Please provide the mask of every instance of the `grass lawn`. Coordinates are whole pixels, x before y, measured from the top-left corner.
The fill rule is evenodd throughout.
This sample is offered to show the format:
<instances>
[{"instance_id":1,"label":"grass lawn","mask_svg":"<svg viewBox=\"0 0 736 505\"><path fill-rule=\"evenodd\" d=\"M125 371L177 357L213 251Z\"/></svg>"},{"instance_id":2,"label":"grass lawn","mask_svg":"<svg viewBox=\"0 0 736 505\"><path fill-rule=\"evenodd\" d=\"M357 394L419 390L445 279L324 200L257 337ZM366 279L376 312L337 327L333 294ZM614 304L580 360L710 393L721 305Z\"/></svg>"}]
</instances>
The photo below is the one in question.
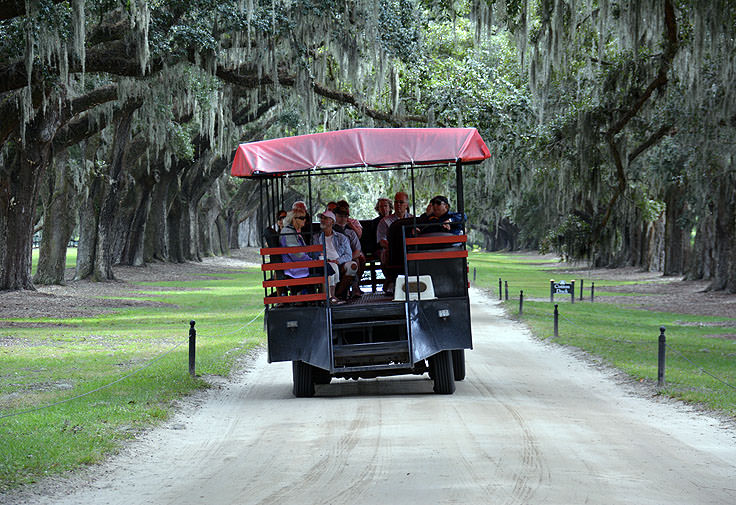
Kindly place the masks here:
<instances>
[{"instance_id":1,"label":"grass lawn","mask_svg":"<svg viewBox=\"0 0 736 505\"><path fill-rule=\"evenodd\" d=\"M77 252L78 248L74 247L67 248L67 253L65 261L65 268L76 268ZM37 269L39 254L39 248L33 248L32 253L32 274L36 275L35 274Z\"/></svg>"},{"instance_id":2,"label":"grass lawn","mask_svg":"<svg viewBox=\"0 0 736 505\"><path fill-rule=\"evenodd\" d=\"M576 285L576 303L571 304L569 296L556 295L555 302L559 304L559 337L555 339L557 343L576 347L601 358L605 363L619 368L638 380L656 383L658 366L658 340L660 326L665 326L667 342L666 385L660 393L686 401L699 404L736 417L736 339L713 338L714 333L724 333L725 328L714 328L714 323L726 321L733 323L734 319L653 311L625 307L605 302L613 293L606 293L606 297L596 296L596 303L590 303L589 293L590 281L585 279L586 292L583 303L579 301L579 290ZM498 297L498 278L509 282L509 300L504 302L509 315L519 317L519 291L524 290L523 315L521 319L539 339L550 339L553 335L553 305L549 300L549 279L572 281L569 273L562 273L560 264L555 260L542 260L530 256L475 252L470 254L471 279L475 268L476 287L490 289L494 298ZM596 295L600 294L599 287L636 283L631 281L614 281L595 279Z\"/></svg>"},{"instance_id":3,"label":"grass lawn","mask_svg":"<svg viewBox=\"0 0 736 505\"><path fill-rule=\"evenodd\" d=\"M140 291L134 298L165 303L159 306L121 310L92 317L65 319L13 319L20 323L37 323L37 327L5 327L0 329L0 491L52 474L99 461L123 440L133 437L143 429L168 417L176 399L194 390L208 386L204 379L188 375L188 341L189 319L196 319L197 353L196 370L198 375L227 375L238 357L264 342L260 271L238 271L213 278L206 276L197 281L137 284ZM53 405L56 401L65 403L18 415L13 414L38 407ZM112 384L108 387L68 402L63 401Z\"/></svg>"}]
</instances>

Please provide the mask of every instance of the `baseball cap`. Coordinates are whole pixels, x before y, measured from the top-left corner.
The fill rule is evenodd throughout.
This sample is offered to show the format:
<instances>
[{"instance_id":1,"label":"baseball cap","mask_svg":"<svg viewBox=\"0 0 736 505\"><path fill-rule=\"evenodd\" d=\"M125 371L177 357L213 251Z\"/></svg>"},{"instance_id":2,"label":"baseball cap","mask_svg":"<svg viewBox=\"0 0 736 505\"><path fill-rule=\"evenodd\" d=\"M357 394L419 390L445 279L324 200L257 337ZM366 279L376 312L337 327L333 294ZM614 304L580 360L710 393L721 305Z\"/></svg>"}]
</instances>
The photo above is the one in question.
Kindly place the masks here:
<instances>
[{"instance_id":1,"label":"baseball cap","mask_svg":"<svg viewBox=\"0 0 736 505\"><path fill-rule=\"evenodd\" d=\"M332 219L334 222L336 219L335 215L332 211L326 210L323 212L318 214L319 219L320 218L325 217Z\"/></svg>"},{"instance_id":2,"label":"baseball cap","mask_svg":"<svg viewBox=\"0 0 736 505\"><path fill-rule=\"evenodd\" d=\"M449 208L449 202L447 198L446 197L441 195L436 195L438 196L433 197L430 203L435 204L443 203L446 204Z\"/></svg>"}]
</instances>

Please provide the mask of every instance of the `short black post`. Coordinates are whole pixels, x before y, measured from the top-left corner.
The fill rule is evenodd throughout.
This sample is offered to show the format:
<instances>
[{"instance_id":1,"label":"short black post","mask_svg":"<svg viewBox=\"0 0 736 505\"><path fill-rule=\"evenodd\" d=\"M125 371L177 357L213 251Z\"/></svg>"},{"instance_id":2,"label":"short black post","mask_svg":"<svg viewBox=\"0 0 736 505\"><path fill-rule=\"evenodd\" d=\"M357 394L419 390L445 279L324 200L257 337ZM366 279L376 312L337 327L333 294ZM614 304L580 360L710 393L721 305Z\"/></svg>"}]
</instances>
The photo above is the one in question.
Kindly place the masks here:
<instances>
[{"instance_id":1,"label":"short black post","mask_svg":"<svg viewBox=\"0 0 736 505\"><path fill-rule=\"evenodd\" d=\"M502 285L502 280L500 277L498 283L499 287L498 291L499 295L499 300L502 300L503 298Z\"/></svg>"},{"instance_id":2,"label":"short black post","mask_svg":"<svg viewBox=\"0 0 736 505\"><path fill-rule=\"evenodd\" d=\"M554 301L554 279L550 280L550 303L553 303Z\"/></svg>"},{"instance_id":3,"label":"short black post","mask_svg":"<svg viewBox=\"0 0 736 505\"><path fill-rule=\"evenodd\" d=\"M524 296L523 294L523 290L520 291L519 304L519 314L520 316L523 315L523 300Z\"/></svg>"},{"instance_id":4,"label":"short black post","mask_svg":"<svg viewBox=\"0 0 736 505\"><path fill-rule=\"evenodd\" d=\"M504 281L505 291L505 300L507 301L509 300L508 287L508 281Z\"/></svg>"},{"instance_id":5,"label":"short black post","mask_svg":"<svg viewBox=\"0 0 736 505\"><path fill-rule=\"evenodd\" d=\"M583 299L583 291L584 279L581 279L580 282L580 301L584 300Z\"/></svg>"},{"instance_id":6,"label":"short black post","mask_svg":"<svg viewBox=\"0 0 736 505\"><path fill-rule=\"evenodd\" d=\"M665 327L661 325L660 330L659 340L658 355L658 379L657 383L658 387L663 387L665 384L665 372L666 350Z\"/></svg>"},{"instance_id":7,"label":"short black post","mask_svg":"<svg viewBox=\"0 0 736 505\"><path fill-rule=\"evenodd\" d=\"M473 273L473 283L477 282L476 281L476 269L474 266Z\"/></svg>"},{"instance_id":8,"label":"short black post","mask_svg":"<svg viewBox=\"0 0 736 505\"><path fill-rule=\"evenodd\" d=\"M193 378L195 375L195 360L196 340L196 336L195 321L191 319L190 323L189 338L189 373Z\"/></svg>"},{"instance_id":9,"label":"short black post","mask_svg":"<svg viewBox=\"0 0 736 505\"><path fill-rule=\"evenodd\" d=\"M571 297L571 303L574 304L575 302L575 282L573 279L571 282L571 287L570 291Z\"/></svg>"},{"instance_id":10,"label":"short black post","mask_svg":"<svg viewBox=\"0 0 736 505\"><path fill-rule=\"evenodd\" d=\"M558 306L559 305L555 304L554 309L554 337L558 337L559 335L558 328L559 330L559 323L558 325L559 315Z\"/></svg>"},{"instance_id":11,"label":"short black post","mask_svg":"<svg viewBox=\"0 0 736 505\"><path fill-rule=\"evenodd\" d=\"M591 285L591 302L594 302L594 282L592 282Z\"/></svg>"}]
</instances>

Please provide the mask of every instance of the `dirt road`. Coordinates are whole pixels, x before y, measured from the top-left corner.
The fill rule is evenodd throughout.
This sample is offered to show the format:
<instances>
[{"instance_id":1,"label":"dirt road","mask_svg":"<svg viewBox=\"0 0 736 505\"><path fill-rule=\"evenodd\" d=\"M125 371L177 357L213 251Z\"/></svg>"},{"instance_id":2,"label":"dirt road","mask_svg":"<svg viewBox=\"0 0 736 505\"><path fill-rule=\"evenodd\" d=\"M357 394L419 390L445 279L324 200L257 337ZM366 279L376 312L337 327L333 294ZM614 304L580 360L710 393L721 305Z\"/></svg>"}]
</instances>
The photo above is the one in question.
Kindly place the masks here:
<instances>
[{"instance_id":1,"label":"dirt road","mask_svg":"<svg viewBox=\"0 0 736 505\"><path fill-rule=\"evenodd\" d=\"M261 354L250 372L220 391L209 392L201 406L175 418L103 467L94 481L77 486L73 493L37 498L37 504L326 504L645 504L736 504L736 437L727 425L674 404L653 402L629 391L609 373L590 366L564 349L532 339L522 326L505 319L496 303L473 291L474 351L467 353L467 378L452 396L434 395L428 378L396 378L357 382L335 381L329 386L318 386L317 398L296 399L291 396L291 364L267 364Z\"/></svg>"}]
</instances>

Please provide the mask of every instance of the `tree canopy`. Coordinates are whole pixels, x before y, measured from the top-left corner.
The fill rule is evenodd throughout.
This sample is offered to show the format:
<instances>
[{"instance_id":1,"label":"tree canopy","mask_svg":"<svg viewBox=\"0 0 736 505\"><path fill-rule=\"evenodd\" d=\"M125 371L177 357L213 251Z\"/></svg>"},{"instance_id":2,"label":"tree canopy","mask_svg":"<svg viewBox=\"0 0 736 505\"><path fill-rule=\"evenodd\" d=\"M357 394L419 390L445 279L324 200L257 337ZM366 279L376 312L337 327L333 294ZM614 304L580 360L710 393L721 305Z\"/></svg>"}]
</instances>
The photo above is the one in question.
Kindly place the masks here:
<instances>
[{"instance_id":1,"label":"tree canopy","mask_svg":"<svg viewBox=\"0 0 736 505\"><path fill-rule=\"evenodd\" d=\"M237 247L240 223L253 225L257 192L251 183L231 180L225 175L237 142L354 126L476 126L490 147L494 157L466 179L466 199L473 239L489 248L539 247L598 265L628 265L712 280L712 288L736 291L736 196L733 151L736 5L730 0L476 0L452 2L429 0L317 0L225 1L9 0L0 2L0 231L8 240L0 246L0 289L33 289L30 262L33 231L42 233L37 283L62 282L66 243L73 234L79 236L78 278L111 279L115 263L140 264L154 260L185 261ZM321 187L318 199L387 193L403 185L399 174L360 182L348 191L335 187ZM420 198L449 186L450 175L422 176ZM285 189L297 199L306 191L296 179Z\"/></svg>"}]
</instances>

